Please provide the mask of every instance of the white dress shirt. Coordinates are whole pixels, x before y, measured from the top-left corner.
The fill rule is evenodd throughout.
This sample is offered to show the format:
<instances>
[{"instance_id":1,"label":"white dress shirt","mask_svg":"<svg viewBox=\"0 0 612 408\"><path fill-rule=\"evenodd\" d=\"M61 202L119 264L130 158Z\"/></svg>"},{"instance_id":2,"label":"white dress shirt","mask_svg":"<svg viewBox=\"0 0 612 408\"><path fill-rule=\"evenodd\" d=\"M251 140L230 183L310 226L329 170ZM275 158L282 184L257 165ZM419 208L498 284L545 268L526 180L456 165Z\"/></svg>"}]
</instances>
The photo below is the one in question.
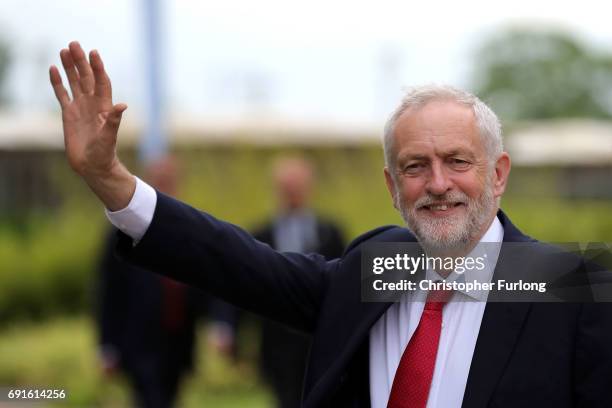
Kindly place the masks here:
<instances>
[{"instance_id":1,"label":"white dress shirt","mask_svg":"<svg viewBox=\"0 0 612 408\"><path fill-rule=\"evenodd\" d=\"M456 292L449 303L444 307L442 329L427 408L459 408L462 402L470 366L486 303L486 293L468 293ZM418 290L403 295L400 302L394 303L381 317L370 330L370 345L369 352L370 368L369 372L371 401L372 408L386 408L395 374L403 352L417 326L424 308L426 292ZM133 239L136 244L146 233L154 214L157 198L155 190L136 177L136 187L134 195L126 208L115 212L106 211L107 216L112 224ZM472 275L475 271L466 271L463 275L451 274L446 280L461 279L471 280L476 278L481 282L490 282L497 259L497 254L490 256L483 274L477 277ZM504 230L501 224L496 217L480 242L502 242ZM436 272L428 271L428 278Z\"/></svg>"}]
</instances>

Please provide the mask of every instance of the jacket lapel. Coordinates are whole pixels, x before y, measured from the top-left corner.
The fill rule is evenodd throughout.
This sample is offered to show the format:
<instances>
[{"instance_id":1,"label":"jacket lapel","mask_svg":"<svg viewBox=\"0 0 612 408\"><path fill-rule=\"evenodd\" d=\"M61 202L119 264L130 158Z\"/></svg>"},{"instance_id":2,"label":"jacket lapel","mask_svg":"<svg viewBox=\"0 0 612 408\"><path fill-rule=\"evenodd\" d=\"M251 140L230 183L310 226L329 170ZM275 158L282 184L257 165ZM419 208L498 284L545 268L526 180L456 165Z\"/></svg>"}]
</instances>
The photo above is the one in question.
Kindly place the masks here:
<instances>
[{"instance_id":1,"label":"jacket lapel","mask_svg":"<svg viewBox=\"0 0 612 408\"><path fill-rule=\"evenodd\" d=\"M464 408L486 407L501 377L506 365L514 348L525 319L531 307L531 303L489 303L486 307L481 326L470 369L462 406Z\"/></svg>"}]
</instances>

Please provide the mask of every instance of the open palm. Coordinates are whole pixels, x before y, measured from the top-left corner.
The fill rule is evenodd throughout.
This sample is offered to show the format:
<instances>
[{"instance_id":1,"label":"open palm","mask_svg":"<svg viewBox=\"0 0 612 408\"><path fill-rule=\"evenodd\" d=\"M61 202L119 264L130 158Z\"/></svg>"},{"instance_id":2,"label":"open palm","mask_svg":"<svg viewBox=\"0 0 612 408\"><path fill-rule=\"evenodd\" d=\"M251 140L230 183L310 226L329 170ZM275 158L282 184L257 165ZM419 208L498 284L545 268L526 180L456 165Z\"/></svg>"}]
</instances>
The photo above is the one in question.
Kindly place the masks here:
<instances>
[{"instance_id":1,"label":"open palm","mask_svg":"<svg viewBox=\"0 0 612 408\"><path fill-rule=\"evenodd\" d=\"M111 84L99 54L96 50L90 52L89 61L81 47L77 42L71 42L68 49L62 49L60 53L62 64L67 76L72 95L72 100L63 84L58 69L54 65L50 69L50 80L57 98L61 106L66 154L71 167L78 173L82 175L91 174L103 174L109 172L118 162L116 154L116 146L117 134L123 111L128 107L124 104L113 105Z\"/></svg>"}]
</instances>

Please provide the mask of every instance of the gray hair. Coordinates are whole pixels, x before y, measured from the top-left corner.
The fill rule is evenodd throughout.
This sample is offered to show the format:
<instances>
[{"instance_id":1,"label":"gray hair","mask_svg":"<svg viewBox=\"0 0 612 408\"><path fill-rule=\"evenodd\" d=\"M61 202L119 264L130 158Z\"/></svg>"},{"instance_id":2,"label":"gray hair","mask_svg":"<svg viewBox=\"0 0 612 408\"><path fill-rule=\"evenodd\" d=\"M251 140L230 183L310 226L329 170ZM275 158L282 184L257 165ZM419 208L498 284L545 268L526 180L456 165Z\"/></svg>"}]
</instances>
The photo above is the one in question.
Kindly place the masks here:
<instances>
[{"instance_id":1,"label":"gray hair","mask_svg":"<svg viewBox=\"0 0 612 408\"><path fill-rule=\"evenodd\" d=\"M400 104L385 124L383 142L385 165L389 168L395 164L393 154L395 125L398 119L407 110L420 108L433 101L450 100L472 108L476 121L490 164L492 165L503 151L501 124L496 114L484 103L477 97L470 93L447 85L425 85L408 89Z\"/></svg>"}]
</instances>

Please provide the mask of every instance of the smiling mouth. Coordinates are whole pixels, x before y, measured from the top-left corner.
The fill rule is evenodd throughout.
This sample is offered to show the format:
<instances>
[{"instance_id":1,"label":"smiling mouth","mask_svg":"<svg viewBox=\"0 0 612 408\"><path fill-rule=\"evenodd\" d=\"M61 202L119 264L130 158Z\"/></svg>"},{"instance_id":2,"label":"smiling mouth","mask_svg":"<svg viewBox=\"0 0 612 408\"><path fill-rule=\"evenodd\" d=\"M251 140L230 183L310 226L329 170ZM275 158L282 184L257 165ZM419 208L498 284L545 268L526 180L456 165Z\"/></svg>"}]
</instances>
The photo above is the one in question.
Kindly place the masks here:
<instances>
[{"instance_id":1,"label":"smiling mouth","mask_svg":"<svg viewBox=\"0 0 612 408\"><path fill-rule=\"evenodd\" d=\"M456 202L458 203L436 203L428 205L423 206L419 209L426 209L426 210L438 212L438 211L442 212L451 210L460 206L464 206L464 203L460 202Z\"/></svg>"}]
</instances>

